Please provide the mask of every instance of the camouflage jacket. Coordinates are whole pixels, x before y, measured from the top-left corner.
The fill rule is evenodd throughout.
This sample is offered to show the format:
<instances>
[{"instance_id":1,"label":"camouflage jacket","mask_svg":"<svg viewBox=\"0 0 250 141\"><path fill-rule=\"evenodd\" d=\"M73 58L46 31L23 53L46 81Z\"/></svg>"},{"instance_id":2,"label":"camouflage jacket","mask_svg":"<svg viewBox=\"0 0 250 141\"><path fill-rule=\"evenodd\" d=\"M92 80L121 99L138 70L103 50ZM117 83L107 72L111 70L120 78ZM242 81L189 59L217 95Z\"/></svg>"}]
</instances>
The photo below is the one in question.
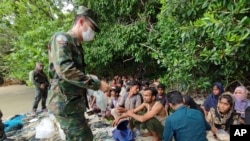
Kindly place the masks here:
<instances>
[{"instance_id":1,"label":"camouflage jacket","mask_svg":"<svg viewBox=\"0 0 250 141\"><path fill-rule=\"evenodd\" d=\"M76 37L70 31L66 33L62 32L56 33L52 38L49 44L49 74L51 81L51 86L56 85L54 86L59 86L61 93L68 95L77 96L81 96L86 93L86 89L89 89L98 90L100 86L100 81L88 75L84 74L85 65L84 58L84 52L82 47L80 43L78 42Z\"/></svg>"}]
</instances>

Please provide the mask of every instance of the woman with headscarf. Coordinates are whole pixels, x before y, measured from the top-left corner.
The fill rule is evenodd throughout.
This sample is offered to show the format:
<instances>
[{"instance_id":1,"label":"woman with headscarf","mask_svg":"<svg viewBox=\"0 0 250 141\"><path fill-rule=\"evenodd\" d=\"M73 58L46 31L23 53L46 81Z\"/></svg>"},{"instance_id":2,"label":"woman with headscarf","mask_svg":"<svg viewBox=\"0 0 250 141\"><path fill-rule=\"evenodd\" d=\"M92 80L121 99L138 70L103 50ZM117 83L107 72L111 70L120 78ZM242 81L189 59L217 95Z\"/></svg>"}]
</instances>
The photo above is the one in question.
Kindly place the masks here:
<instances>
[{"instance_id":1,"label":"woman with headscarf","mask_svg":"<svg viewBox=\"0 0 250 141\"><path fill-rule=\"evenodd\" d=\"M233 95L234 95L235 99L235 104L234 108L236 111L236 112L240 114L242 119L244 120L245 118L245 112L248 106L249 108L250 104L250 100L247 97L248 93L248 89L247 91L246 87L243 86L240 86L236 87L236 88Z\"/></svg>"},{"instance_id":2,"label":"woman with headscarf","mask_svg":"<svg viewBox=\"0 0 250 141\"><path fill-rule=\"evenodd\" d=\"M205 112L204 110L205 114L206 116L208 111L209 113L209 111L212 107L215 108L216 108L218 101L219 96L224 92L224 89L222 84L218 82L216 82L215 84L214 82L212 89L212 93L208 95L208 96L205 101L203 105L205 110Z\"/></svg>"},{"instance_id":3,"label":"woman with headscarf","mask_svg":"<svg viewBox=\"0 0 250 141\"><path fill-rule=\"evenodd\" d=\"M207 119L207 120L211 127L212 132L216 135L217 134L219 129L222 129L228 133L230 132L230 125L238 125L240 116L235 112L234 107L235 101L233 95L229 92L225 92L219 97L218 101L217 108L211 108L208 114Z\"/></svg>"},{"instance_id":4,"label":"woman with headscarf","mask_svg":"<svg viewBox=\"0 0 250 141\"><path fill-rule=\"evenodd\" d=\"M187 95L183 95L184 105L185 105L190 108L198 110L205 116L205 114L201 107L195 102L191 96Z\"/></svg>"}]
</instances>

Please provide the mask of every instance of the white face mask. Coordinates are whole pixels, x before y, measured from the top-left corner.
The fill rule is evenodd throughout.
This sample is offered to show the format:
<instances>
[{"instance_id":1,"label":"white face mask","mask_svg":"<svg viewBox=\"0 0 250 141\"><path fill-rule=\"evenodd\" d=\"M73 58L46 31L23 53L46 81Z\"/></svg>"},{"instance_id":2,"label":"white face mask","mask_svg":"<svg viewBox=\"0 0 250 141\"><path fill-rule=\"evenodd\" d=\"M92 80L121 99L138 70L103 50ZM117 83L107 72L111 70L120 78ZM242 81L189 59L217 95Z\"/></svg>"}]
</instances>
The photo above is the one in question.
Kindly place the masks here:
<instances>
[{"instance_id":1,"label":"white face mask","mask_svg":"<svg viewBox=\"0 0 250 141\"><path fill-rule=\"evenodd\" d=\"M88 27L87 31L83 31L82 34L83 41L92 41L94 38L95 33L92 28L88 26Z\"/></svg>"}]
</instances>

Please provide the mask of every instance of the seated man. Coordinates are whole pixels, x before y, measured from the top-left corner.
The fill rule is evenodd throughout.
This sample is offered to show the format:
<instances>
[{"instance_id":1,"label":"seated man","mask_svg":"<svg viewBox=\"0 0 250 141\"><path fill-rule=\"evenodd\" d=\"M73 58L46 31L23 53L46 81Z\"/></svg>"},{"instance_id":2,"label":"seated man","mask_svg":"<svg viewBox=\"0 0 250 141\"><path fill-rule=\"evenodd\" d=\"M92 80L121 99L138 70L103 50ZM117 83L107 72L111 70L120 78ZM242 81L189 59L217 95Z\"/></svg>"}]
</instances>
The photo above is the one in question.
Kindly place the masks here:
<instances>
[{"instance_id":1,"label":"seated man","mask_svg":"<svg viewBox=\"0 0 250 141\"><path fill-rule=\"evenodd\" d=\"M169 115L166 121L164 128L163 137L162 141L172 141L173 136L175 140L176 141L207 141L206 134L206 130L210 130L210 126L209 125L206 121L204 115L199 111L194 109L188 108L183 104L183 98L182 94L178 91L172 91L167 94L168 101L170 106L175 112Z\"/></svg>"},{"instance_id":2,"label":"seated man","mask_svg":"<svg viewBox=\"0 0 250 141\"><path fill-rule=\"evenodd\" d=\"M119 96L121 90L120 87L116 87L118 86L114 87L111 87L111 100L109 104L109 108L108 106L109 110L116 108L117 106L118 108L118 103L120 98L120 94Z\"/></svg>"},{"instance_id":3,"label":"seated man","mask_svg":"<svg viewBox=\"0 0 250 141\"><path fill-rule=\"evenodd\" d=\"M122 114L127 112L127 110L136 108L138 106L142 103L142 99L141 94L139 94L140 87L140 83L137 81L134 80L130 82L129 81L127 85L129 85L129 91L125 94L123 95L119 101L118 106L117 108L111 110L111 113L115 119L122 115Z\"/></svg>"},{"instance_id":4,"label":"seated man","mask_svg":"<svg viewBox=\"0 0 250 141\"><path fill-rule=\"evenodd\" d=\"M127 111L124 115L118 118L114 121L113 125L116 125L119 121L120 119L128 117L132 117L135 121L140 121L135 123L135 126L139 126L143 128L146 128L153 137L153 141L159 141L162 136L164 126L163 128L163 126L167 115L166 111L164 107L161 102L156 101L157 91L155 88L151 87L150 88L146 88L143 93L143 95L144 103L143 103L139 106L133 110L131 110ZM146 112L142 111L146 108Z\"/></svg>"}]
</instances>

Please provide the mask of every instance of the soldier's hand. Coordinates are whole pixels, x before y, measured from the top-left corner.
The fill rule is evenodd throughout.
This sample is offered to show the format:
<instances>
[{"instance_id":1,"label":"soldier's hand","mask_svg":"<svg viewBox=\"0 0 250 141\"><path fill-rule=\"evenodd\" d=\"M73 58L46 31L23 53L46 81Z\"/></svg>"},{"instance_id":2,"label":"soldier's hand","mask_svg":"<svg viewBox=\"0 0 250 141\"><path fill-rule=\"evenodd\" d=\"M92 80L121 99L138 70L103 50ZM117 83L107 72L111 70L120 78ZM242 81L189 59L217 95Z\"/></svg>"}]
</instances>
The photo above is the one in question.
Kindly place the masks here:
<instances>
[{"instance_id":1,"label":"soldier's hand","mask_svg":"<svg viewBox=\"0 0 250 141\"><path fill-rule=\"evenodd\" d=\"M110 87L106 82L102 81L101 80L100 90L104 92L110 91L111 88Z\"/></svg>"}]
</instances>

